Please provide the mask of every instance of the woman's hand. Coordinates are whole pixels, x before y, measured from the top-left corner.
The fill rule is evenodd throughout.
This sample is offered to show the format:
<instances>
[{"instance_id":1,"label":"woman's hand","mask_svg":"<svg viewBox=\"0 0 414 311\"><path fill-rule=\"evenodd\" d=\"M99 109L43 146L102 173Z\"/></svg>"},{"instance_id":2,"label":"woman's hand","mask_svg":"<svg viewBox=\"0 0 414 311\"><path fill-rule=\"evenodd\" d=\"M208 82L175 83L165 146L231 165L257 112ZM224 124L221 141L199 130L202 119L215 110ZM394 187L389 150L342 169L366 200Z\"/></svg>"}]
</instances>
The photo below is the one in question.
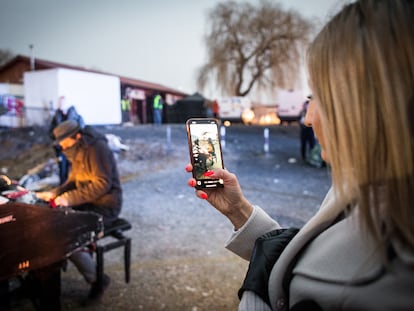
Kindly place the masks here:
<instances>
[{"instance_id":1,"label":"woman's hand","mask_svg":"<svg viewBox=\"0 0 414 311\"><path fill-rule=\"evenodd\" d=\"M228 217L237 231L248 219L253 211L253 207L251 205L245 198L242 192L236 176L224 169L215 169L210 177L218 179L223 179L224 187L220 188L196 190L196 194L199 198L207 200L212 205L219 211L227 217ZM188 182L188 186L195 187L196 183L195 178L190 178ZM191 164L186 165L186 172L191 172L193 168Z\"/></svg>"}]
</instances>

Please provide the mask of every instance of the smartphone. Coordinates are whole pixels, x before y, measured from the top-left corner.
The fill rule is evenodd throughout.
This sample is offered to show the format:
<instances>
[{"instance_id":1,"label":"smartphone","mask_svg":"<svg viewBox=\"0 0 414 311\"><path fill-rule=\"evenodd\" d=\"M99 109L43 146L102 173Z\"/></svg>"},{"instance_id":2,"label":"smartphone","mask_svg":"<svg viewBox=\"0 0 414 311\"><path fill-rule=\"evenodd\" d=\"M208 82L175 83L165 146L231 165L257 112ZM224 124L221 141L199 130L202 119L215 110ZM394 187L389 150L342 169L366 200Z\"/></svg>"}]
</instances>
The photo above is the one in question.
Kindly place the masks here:
<instances>
[{"instance_id":1,"label":"smartphone","mask_svg":"<svg viewBox=\"0 0 414 311\"><path fill-rule=\"evenodd\" d=\"M192 174L196 181L195 189L217 188L225 186L222 179L215 179L210 177L213 169L220 168L224 168L222 156L222 151L219 133L219 121L213 118L191 118L186 122L190 159L193 169Z\"/></svg>"}]
</instances>

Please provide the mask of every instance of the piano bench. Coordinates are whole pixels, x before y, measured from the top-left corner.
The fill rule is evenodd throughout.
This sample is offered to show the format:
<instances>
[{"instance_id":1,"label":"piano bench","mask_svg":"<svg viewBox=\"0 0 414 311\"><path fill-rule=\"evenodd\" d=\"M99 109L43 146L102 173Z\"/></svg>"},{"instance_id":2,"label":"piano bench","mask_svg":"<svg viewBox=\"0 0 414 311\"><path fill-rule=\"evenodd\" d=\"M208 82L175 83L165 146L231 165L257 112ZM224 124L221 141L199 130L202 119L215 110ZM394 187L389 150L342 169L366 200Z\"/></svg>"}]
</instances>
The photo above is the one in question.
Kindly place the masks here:
<instances>
[{"instance_id":1,"label":"piano bench","mask_svg":"<svg viewBox=\"0 0 414 311\"><path fill-rule=\"evenodd\" d=\"M109 251L124 246L124 260L125 282L129 284L130 278L130 268L131 246L131 238L125 236L124 231L130 230L132 227L130 223L126 220L122 218L118 218L118 219L114 221L112 225L109 227L104 228L104 234L102 238L97 241L95 247L94 251L96 252L96 260L97 282L102 283L104 271L104 253ZM113 239L107 243L108 237L116 238L114 242Z\"/></svg>"}]
</instances>

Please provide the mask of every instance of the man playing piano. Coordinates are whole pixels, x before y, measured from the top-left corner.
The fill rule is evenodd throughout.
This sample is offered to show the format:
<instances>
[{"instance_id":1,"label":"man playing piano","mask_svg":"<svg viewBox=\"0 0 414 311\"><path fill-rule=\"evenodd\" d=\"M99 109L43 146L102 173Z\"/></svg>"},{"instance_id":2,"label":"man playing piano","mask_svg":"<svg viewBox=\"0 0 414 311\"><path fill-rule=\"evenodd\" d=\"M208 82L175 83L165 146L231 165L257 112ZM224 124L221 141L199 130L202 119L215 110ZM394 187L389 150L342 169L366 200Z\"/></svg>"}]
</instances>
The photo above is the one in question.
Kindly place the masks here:
<instances>
[{"instance_id":1,"label":"man playing piano","mask_svg":"<svg viewBox=\"0 0 414 311\"><path fill-rule=\"evenodd\" d=\"M52 202L60 207L70 207L76 210L94 212L103 216L104 226L109 226L120 215L122 204L122 191L116 161L104 135L100 134L88 125L82 129L76 121L69 120L62 123L54 129L55 143L59 144L72 166L68 178L65 183L51 190L35 193L39 199ZM96 280L96 265L90 253L82 251L71 254L70 259L91 286L88 296L87 302L92 302L101 298L110 281L109 276L104 275L101 285Z\"/></svg>"}]
</instances>

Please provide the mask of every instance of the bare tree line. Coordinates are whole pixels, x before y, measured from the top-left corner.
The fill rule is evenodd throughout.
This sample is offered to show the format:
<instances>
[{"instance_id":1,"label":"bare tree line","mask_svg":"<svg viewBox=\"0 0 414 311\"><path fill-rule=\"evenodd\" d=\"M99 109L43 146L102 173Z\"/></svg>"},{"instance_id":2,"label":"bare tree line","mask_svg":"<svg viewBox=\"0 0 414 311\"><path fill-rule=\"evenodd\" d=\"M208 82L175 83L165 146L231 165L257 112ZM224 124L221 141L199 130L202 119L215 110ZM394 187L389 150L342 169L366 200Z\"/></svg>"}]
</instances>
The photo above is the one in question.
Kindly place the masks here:
<instances>
[{"instance_id":1,"label":"bare tree line","mask_svg":"<svg viewBox=\"0 0 414 311\"><path fill-rule=\"evenodd\" d=\"M198 71L198 87L202 90L211 83L215 83L219 90L230 96L244 96L250 93L254 88L261 89L271 89L276 87L289 88L293 87L299 77L299 70L301 53L308 42L314 28L312 22L301 16L298 12L285 10L276 2L269 0L262 0L257 6L247 3L238 3L231 1L220 3L210 11L208 18L210 25L210 29L205 38L208 55L208 62Z\"/></svg>"}]
</instances>

